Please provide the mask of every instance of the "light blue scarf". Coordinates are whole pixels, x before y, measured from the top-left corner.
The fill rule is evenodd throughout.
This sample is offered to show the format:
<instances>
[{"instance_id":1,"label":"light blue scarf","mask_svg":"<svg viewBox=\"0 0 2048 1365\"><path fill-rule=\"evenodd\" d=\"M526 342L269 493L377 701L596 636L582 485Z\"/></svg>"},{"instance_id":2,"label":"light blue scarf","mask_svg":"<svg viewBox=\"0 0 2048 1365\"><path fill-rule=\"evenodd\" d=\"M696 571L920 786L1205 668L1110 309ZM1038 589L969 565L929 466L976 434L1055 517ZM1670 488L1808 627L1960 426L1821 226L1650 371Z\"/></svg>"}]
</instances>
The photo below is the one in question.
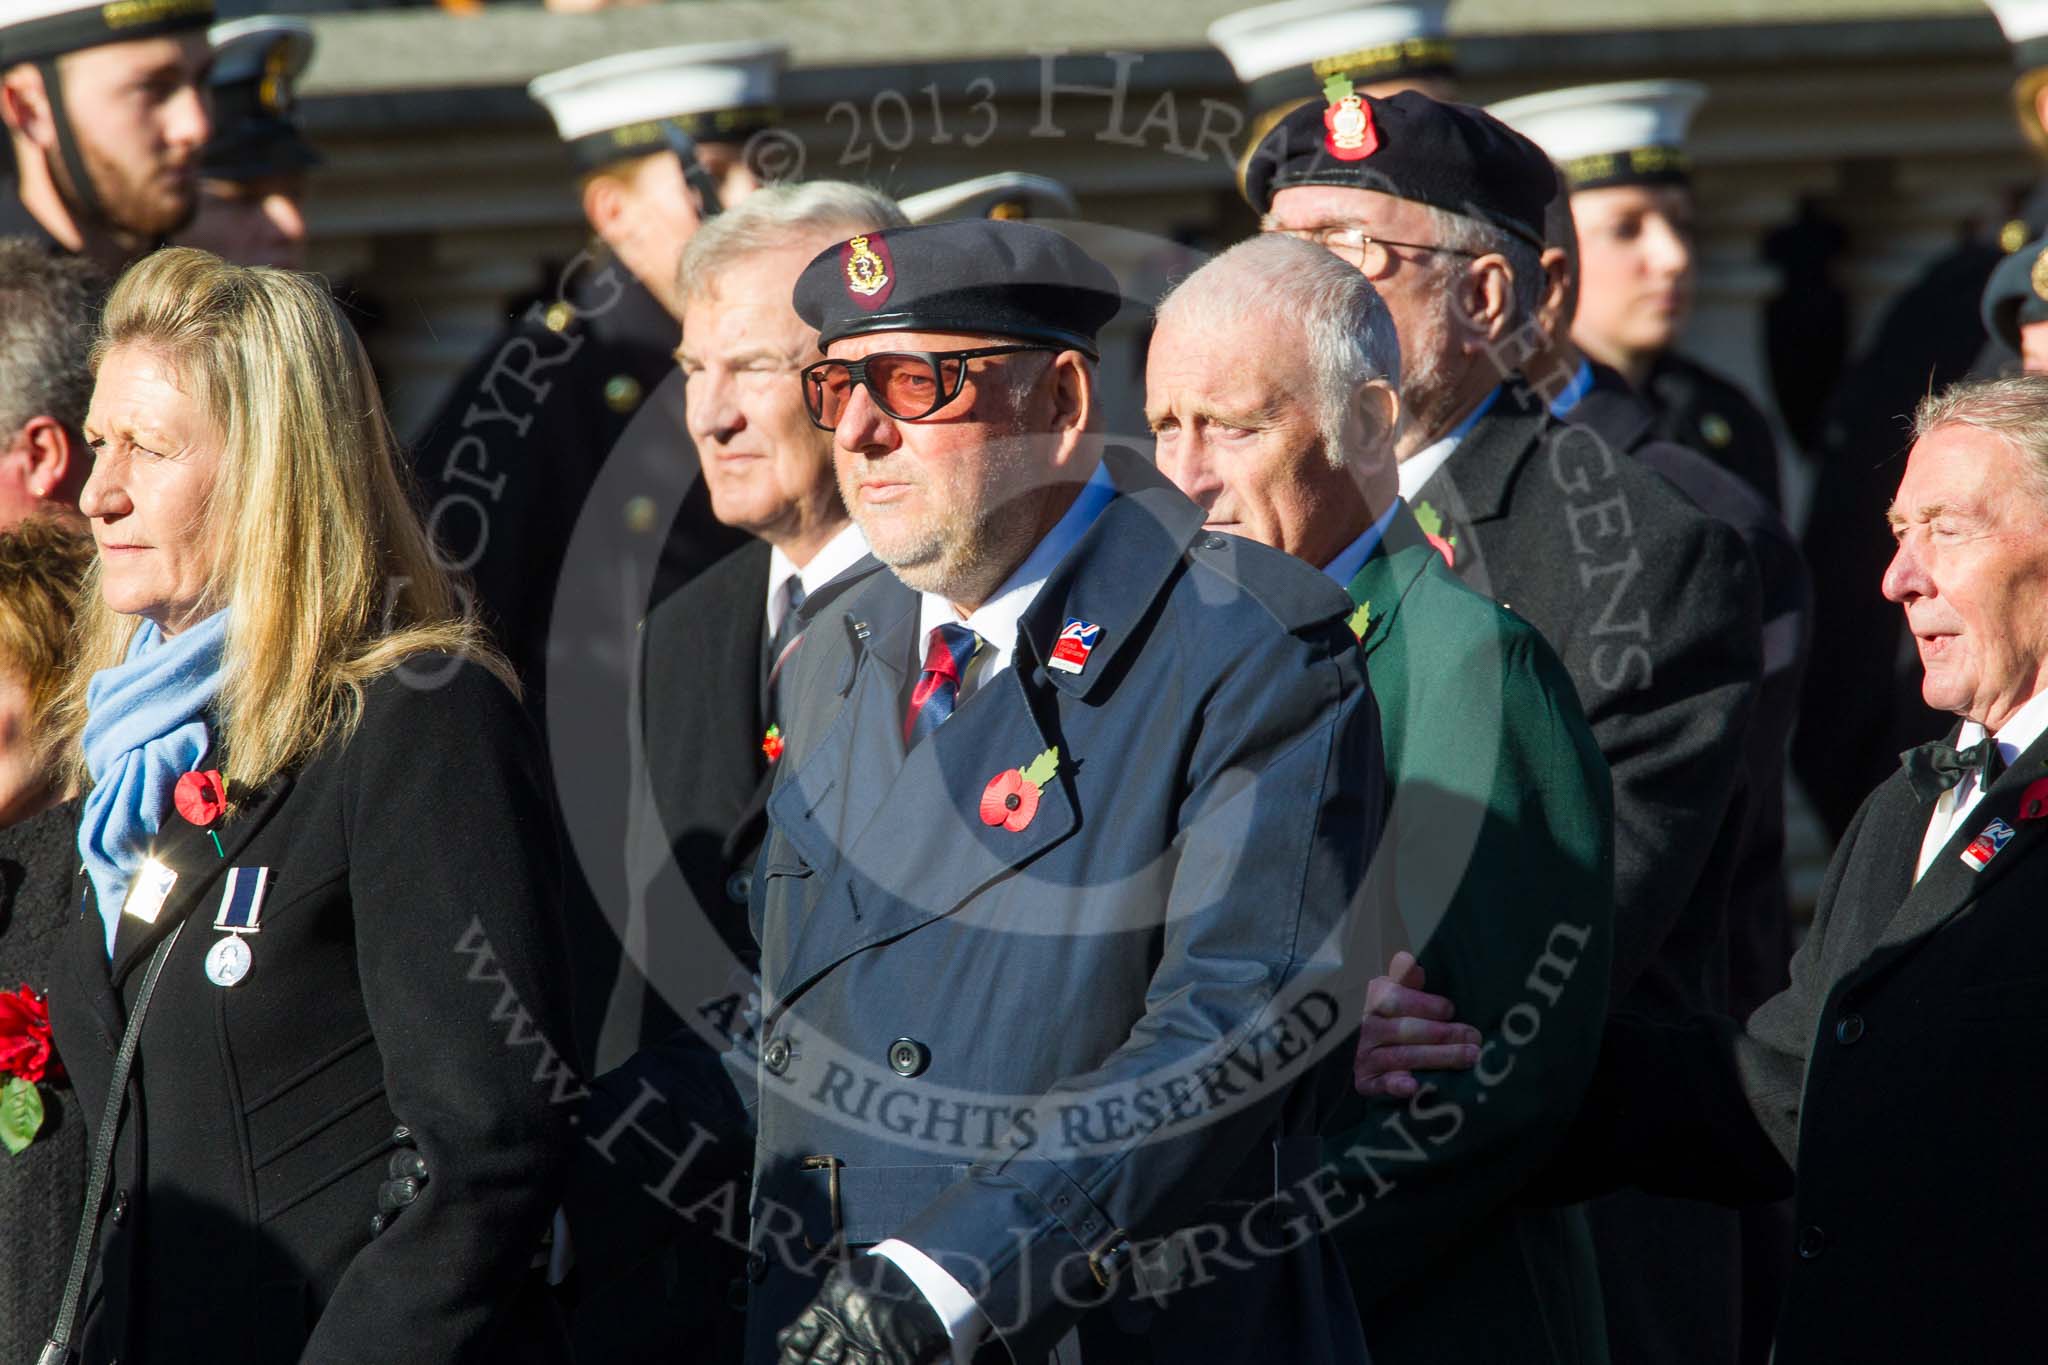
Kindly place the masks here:
<instances>
[{"instance_id":1,"label":"light blue scarf","mask_svg":"<svg viewBox=\"0 0 2048 1365\"><path fill-rule=\"evenodd\" d=\"M93 785L83 800L77 846L96 893L110 958L127 888L172 805L177 778L198 768L212 746L203 716L219 693L228 614L224 609L167 639L155 623L146 620L133 635L124 663L95 673L88 685L83 751Z\"/></svg>"}]
</instances>

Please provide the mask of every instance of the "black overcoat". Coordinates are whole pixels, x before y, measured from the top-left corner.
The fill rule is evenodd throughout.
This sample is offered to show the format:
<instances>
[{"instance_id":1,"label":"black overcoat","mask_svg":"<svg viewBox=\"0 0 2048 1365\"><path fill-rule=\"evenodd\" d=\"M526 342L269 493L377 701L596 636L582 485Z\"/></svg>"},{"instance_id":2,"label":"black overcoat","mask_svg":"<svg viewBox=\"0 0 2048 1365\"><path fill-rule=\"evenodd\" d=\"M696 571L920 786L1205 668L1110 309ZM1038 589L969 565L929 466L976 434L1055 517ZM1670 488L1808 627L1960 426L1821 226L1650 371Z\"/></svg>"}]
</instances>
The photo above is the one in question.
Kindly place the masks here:
<instances>
[{"instance_id":1,"label":"black overcoat","mask_svg":"<svg viewBox=\"0 0 2048 1365\"><path fill-rule=\"evenodd\" d=\"M52 1021L91 1131L97 1132L124 1024L155 946L182 924L148 1012L118 1134L80 1339L92 1365L192 1362L536 1361L564 1359L530 1268L559 1199L572 1112L554 828L533 737L511 692L477 665L426 654L369 684L360 728L281 780L233 797L217 852L209 835L173 814L152 853L178 876L153 924L124 914L109 964L101 916L84 877L51 992ZM248 976L227 988L204 970L230 869L268 872ZM370 1222L401 1124L429 1162L430 1180L391 1228L373 1239Z\"/></svg>"}]
</instances>

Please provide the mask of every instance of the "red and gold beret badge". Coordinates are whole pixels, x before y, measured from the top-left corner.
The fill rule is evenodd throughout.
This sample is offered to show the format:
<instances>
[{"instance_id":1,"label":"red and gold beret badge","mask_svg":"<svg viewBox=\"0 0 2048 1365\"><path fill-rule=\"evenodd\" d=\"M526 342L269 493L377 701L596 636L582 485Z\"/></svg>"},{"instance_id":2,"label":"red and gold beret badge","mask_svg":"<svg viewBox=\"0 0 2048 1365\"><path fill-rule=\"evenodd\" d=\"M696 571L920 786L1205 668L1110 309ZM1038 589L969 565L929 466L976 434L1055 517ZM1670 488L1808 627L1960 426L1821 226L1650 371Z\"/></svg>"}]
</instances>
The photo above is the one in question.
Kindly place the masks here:
<instances>
[{"instance_id":1,"label":"red and gold beret badge","mask_svg":"<svg viewBox=\"0 0 2048 1365\"><path fill-rule=\"evenodd\" d=\"M854 302L865 311L874 312L886 301L895 284L893 262L886 241L878 234L856 236L843 245L842 255L848 291Z\"/></svg>"},{"instance_id":2,"label":"red and gold beret badge","mask_svg":"<svg viewBox=\"0 0 2048 1365\"><path fill-rule=\"evenodd\" d=\"M1331 76L1325 83L1324 92L1329 102L1323 114L1326 130L1325 144L1331 154L1341 160L1352 161L1363 159L1373 154L1380 146L1378 132L1370 109L1347 75L1340 73Z\"/></svg>"}]
</instances>

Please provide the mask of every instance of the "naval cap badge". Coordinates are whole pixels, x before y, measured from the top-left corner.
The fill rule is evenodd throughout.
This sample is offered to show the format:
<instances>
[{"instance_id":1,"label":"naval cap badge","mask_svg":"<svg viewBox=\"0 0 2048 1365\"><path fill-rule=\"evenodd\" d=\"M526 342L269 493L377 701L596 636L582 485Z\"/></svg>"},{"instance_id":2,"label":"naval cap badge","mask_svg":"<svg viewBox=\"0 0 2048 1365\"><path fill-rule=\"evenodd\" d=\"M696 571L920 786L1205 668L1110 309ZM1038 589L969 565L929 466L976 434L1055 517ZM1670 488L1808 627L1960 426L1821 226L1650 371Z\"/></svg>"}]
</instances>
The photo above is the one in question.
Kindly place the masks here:
<instances>
[{"instance_id":1,"label":"naval cap badge","mask_svg":"<svg viewBox=\"0 0 2048 1365\"><path fill-rule=\"evenodd\" d=\"M856 304L866 311L874 311L885 302L894 285L893 262L886 242L880 234L855 236L844 244L842 254L848 289Z\"/></svg>"}]
</instances>

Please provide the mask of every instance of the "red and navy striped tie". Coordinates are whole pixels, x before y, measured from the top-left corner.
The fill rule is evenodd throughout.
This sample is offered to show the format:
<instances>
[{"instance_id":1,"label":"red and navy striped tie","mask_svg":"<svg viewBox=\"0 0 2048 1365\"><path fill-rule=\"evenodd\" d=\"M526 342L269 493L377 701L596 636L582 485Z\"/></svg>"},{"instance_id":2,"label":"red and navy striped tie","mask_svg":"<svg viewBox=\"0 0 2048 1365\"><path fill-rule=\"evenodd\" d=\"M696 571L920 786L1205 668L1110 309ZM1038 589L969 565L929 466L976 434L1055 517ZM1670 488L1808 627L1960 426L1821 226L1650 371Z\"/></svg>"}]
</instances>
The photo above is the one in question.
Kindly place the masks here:
<instances>
[{"instance_id":1,"label":"red and navy striped tie","mask_svg":"<svg viewBox=\"0 0 2048 1365\"><path fill-rule=\"evenodd\" d=\"M962 678L982 642L972 630L961 624L947 623L934 628L930 633L922 674L912 694L905 722L905 747L913 747L952 715L957 705Z\"/></svg>"}]
</instances>

